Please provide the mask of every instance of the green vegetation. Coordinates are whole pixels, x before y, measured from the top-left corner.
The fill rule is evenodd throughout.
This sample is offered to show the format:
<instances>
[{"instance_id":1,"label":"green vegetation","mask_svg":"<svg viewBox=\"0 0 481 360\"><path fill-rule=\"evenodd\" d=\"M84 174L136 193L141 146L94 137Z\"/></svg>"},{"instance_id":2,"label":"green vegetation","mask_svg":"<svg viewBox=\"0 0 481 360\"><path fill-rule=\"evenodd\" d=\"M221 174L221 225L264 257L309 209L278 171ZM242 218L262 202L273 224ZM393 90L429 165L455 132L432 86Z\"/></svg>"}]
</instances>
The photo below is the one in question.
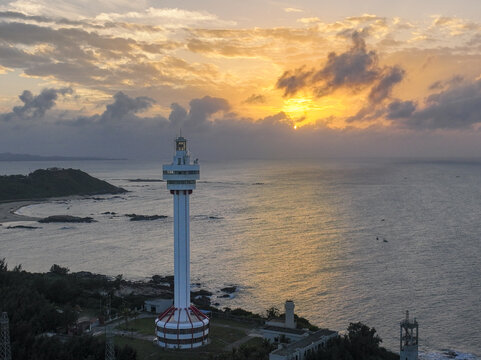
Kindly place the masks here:
<instances>
[{"instance_id":1,"label":"green vegetation","mask_svg":"<svg viewBox=\"0 0 481 360\"><path fill-rule=\"evenodd\" d=\"M26 176L22 175L18 175L0 176L0 201L7 201L27 199L34 199L75 195L119 194L127 191L99 179L95 178L80 170L51 168L46 170L40 169L33 172Z\"/></svg>"},{"instance_id":2,"label":"green vegetation","mask_svg":"<svg viewBox=\"0 0 481 360\"><path fill-rule=\"evenodd\" d=\"M13 270L8 270L5 260L0 259L0 312L6 311L9 315L12 358L16 360L59 360L63 359L76 360L89 360L104 359L105 345L102 337L82 336L70 336L66 335L77 332L75 325L80 309L99 309L99 303L103 297L98 291L113 291L115 282L104 276L87 273L76 273L70 274L68 269L57 265L53 265L50 272L45 274L30 273L23 271L21 265L16 266ZM116 348L117 359L130 360L136 359L135 351L131 348ZM120 306L123 300L112 296L112 305L115 313ZM53 333L58 335L49 338L46 333Z\"/></svg>"},{"instance_id":3,"label":"green vegetation","mask_svg":"<svg viewBox=\"0 0 481 360\"><path fill-rule=\"evenodd\" d=\"M330 341L326 347L318 352L309 354L307 360L399 360L399 355L389 351L382 347L380 347L381 339L376 333L376 330L359 322L357 323L350 323L346 334Z\"/></svg>"}]
</instances>

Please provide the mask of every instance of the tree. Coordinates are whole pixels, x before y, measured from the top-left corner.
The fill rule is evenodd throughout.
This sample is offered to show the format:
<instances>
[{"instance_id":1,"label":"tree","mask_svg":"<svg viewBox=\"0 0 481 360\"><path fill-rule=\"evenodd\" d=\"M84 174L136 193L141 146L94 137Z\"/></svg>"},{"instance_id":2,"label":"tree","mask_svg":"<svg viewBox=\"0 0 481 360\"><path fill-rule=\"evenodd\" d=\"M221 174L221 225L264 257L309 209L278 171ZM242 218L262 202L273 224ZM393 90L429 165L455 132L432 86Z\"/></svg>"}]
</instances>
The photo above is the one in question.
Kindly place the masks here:
<instances>
[{"instance_id":1,"label":"tree","mask_svg":"<svg viewBox=\"0 0 481 360\"><path fill-rule=\"evenodd\" d=\"M18 264L20 265L16 265L13 269L14 272L21 272L22 270L22 264Z\"/></svg>"},{"instance_id":2,"label":"tree","mask_svg":"<svg viewBox=\"0 0 481 360\"><path fill-rule=\"evenodd\" d=\"M59 265L55 264L53 264L50 269L50 272L55 274L62 275L67 275L70 270L66 267L63 267Z\"/></svg>"},{"instance_id":3,"label":"tree","mask_svg":"<svg viewBox=\"0 0 481 360\"><path fill-rule=\"evenodd\" d=\"M120 286L123 279L123 274L120 274L116 276L114 282L114 286L116 289L120 289Z\"/></svg>"},{"instance_id":4,"label":"tree","mask_svg":"<svg viewBox=\"0 0 481 360\"><path fill-rule=\"evenodd\" d=\"M273 306L266 310L266 316L268 319L275 318L279 317L280 315L280 310L277 308Z\"/></svg>"},{"instance_id":5,"label":"tree","mask_svg":"<svg viewBox=\"0 0 481 360\"><path fill-rule=\"evenodd\" d=\"M5 272L9 269L8 268L5 258L1 258L3 259L0 259L0 272Z\"/></svg>"},{"instance_id":6,"label":"tree","mask_svg":"<svg viewBox=\"0 0 481 360\"><path fill-rule=\"evenodd\" d=\"M383 341L376 333L375 328L370 328L366 325L360 322L356 323L350 323L347 330L348 330L347 338L349 339L351 353L353 354L354 358L364 358L368 356L376 353L379 349L379 344Z\"/></svg>"}]
</instances>

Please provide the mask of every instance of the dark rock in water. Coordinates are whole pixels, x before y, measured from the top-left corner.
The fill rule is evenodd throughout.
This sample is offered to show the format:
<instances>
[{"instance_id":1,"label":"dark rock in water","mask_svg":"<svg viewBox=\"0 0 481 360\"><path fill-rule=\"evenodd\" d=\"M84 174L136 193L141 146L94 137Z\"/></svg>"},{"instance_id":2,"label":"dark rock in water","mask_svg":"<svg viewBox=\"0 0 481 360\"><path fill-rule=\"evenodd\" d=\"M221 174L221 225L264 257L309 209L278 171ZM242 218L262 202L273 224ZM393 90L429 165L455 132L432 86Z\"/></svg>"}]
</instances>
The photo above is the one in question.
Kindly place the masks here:
<instances>
[{"instance_id":1,"label":"dark rock in water","mask_svg":"<svg viewBox=\"0 0 481 360\"><path fill-rule=\"evenodd\" d=\"M50 216L43 219L38 220L39 223L90 223L95 222L97 221L90 217L78 217L67 215L53 215L55 216Z\"/></svg>"},{"instance_id":2,"label":"dark rock in water","mask_svg":"<svg viewBox=\"0 0 481 360\"><path fill-rule=\"evenodd\" d=\"M206 290L202 289L201 289L197 291L191 291L191 297L202 296L209 296L213 295L212 293Z\"/></svg>"},{"instance_id":3,"label":"dark rock in water","mask_svg":"<svg viewBox=\"0 0 481 360\"><path fill-rule=\"evenodd\" d=\"M229 286L231 287L226 287L221 289L221 291L226 293L230 294L234 293L237 289L237 287L235 286Z\"/></svg>"},{"instance_id":4,"label":"dark rock in water","mask_svg":"<svg viewBox=\"0 0 481 360\"><path fill-rule=\"evenodd\" d=\"M143 215L131 214L127 214L124 216L130 217L130 221L148 221L153 220L164 219L168 217L169 216L161 215Z\"/></svg>"},{"instance_id":5,"label":"dark rock in water","mask_svg":"<svg viewBox=\"0 0 481 360\"><path fill-rule=\"evenodd\" d=\"M38 229L42 227L39 227L31 226L21 225L18 225L14 226L8 226L7 229Z\"/></svg>"},{"instance_id":6,"label":"dark rock in water","mask_svg":"<svg viewBox=\"0 0 481 360\"><path fill-rule=\"evenodd\" d=\"M127 181L132 182L164 182L164 180L160 179L143 179L140 178L136 179L127 179Z\"/></svg>"},{"instance_id":7,"label":"dark rock in water","mask_svg":"<svg viewBox=\"0 0 481 360\"><path fill-rule=\"evenodd\" d=\"M155 284L162 284L166 283L169 284L169 285L172 289L174 285L174 277L173 275L163 276L157 275L153 275L152 278L152 282Z\"/></svg>"},{"instance_id":8,"label":"dark rock in water","mask_svg":"<svg viewBox=\"0 0 481 360\"><path fill-rule=\"evenodd\" d=\"M104 215L116 215L116 212L112 212L108 211L106 212L101 213Z\"/></svg>"},{"instance_id":9,"label":"dark rock in water","mask_svg":"<svg viewBox=\"0 0 481 360\"><path fill-rule=\"evenodd\" d=\"M211 302L209 297L205 296L197 296L192 300L195 305L205 307L210 306Z\"/></svg>"},{"instance_id":10,"label":"dark rock in water","mask_svg":"<svg viewBox=\"0 0 481 360\"><path fill-rule=\"evenodd\" d=\"M383 242L387 243L388 241L385 239L383 239Z\"/></svg>"}]
</instances>

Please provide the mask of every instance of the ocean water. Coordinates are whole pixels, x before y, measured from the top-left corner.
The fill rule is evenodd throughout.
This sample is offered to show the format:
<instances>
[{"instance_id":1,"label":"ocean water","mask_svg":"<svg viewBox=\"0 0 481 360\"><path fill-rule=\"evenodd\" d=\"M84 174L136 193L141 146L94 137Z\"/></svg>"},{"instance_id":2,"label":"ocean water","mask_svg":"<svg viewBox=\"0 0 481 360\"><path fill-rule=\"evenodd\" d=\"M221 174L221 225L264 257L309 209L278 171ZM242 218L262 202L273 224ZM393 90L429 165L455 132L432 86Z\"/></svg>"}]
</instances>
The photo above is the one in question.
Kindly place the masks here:
<instances>
[{"instance_id":1,"label":"ocean water","mask_svg":"<svg viewBox=\"0 0 481 360\"><path fill-rule=\"evenodd\" d=\"M481 354L481 185L481 161L383 160L320 160L307 161L259 161L201 162L201 178L191 198L191 281L215 292L212 300L221 306L240 307L261 313L271 306L282 308L286 299L294 299L297 313L322 327L344 331L350 322L361 321L376 328L387 348L398 351L399 323L407 309L420 323L420 347L423 359L479 359ZM67 266L73 271L85 270L112 275L121 274L130 279L145 279L155 274L173 274L172 198L163 182L131 182L132 179L161 179L161 162L108 161L84 162L69 163L0 163L3 173L26 173L37 168L54 166L79 168L130 191L123 195L48 202L22 208L17 213L41 217L57 214L92 216L99 222L88 224L41 224L41 229L29 230L0 228L0 257L6 257L10 267L20 263L29 271L47 271L53 263ZM131 222L124 214L169 215L165 220ZM233 284L240 288L231 299L220 298L219 288ZM118 214L114 216L102 213L111 211Z\"/></svg>"}]
</instances>

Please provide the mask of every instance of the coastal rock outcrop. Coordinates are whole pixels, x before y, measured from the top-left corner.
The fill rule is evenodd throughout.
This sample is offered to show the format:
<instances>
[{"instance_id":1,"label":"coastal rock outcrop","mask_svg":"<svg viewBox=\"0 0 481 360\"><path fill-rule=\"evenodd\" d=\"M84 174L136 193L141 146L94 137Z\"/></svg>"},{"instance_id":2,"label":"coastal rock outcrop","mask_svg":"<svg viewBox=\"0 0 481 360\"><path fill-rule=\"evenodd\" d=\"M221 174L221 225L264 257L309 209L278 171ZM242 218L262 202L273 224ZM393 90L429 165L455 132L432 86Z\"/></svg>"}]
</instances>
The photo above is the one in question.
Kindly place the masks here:
<instances>
[{"instance_id":1,"label":"coastal rock outcrop","mask_svg":"<svg viewBox=\"0 0 481 360\"><path fill-rule=\"evenodd\" d=\"M54 215L38 220L39 223L88 223L97 222L91 217L79 217L67 215Z\"/></svg>"},{"instance_id":2,"label":"coastal rock outcrop","mask_svg":"<svg viewBox=\"0 0 481 360\"><path fill-rule=\"evenodd\" d=\"M161 215L145 215L131 214L127 214L124 216L130 217L130 221L149 221L153 220L164 219L168 217L169 216Z\"/></svg>"}]
</instances>

